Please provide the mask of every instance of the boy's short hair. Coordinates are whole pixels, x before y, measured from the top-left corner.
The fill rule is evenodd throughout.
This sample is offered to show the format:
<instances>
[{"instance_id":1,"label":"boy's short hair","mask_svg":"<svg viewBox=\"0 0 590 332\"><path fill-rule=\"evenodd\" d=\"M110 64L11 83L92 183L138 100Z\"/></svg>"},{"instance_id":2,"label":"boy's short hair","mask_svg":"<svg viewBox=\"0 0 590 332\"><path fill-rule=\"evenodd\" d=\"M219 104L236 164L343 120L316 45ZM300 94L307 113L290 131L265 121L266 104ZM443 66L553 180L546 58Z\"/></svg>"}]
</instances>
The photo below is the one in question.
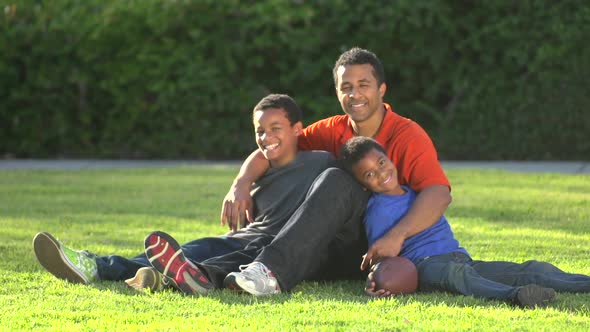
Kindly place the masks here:
<instances>
[{"instance_id":1,"label":"boy's short hair","mask_svg":"<svg viewBox=\"0 0 590 332\"><path fill-rule=\"evenodd\" d=\"M340 153L340 158L341 164L345 170L352 174L352 169L360 160L364 158L367 153L374 149L387 155L387 153L381 144L371 138L362 136L358 136L350 139L342 146Z\"/></svg>"},{"instance_id":2,"label":"boy's short hair","mask_svg":"<svg viewBox=\"0 0 590 332\"><path fill-rule=\"evenodd\" d=\"M298 122L302 121L302 111L293 98L285 94L269 94L258 102L258 103L253 110L253 114L258 111L264 111L270 108L283 109L286 113L291 125L293 125Z\"/></svg>"},{"instance_id":3,"label":"boy's short hair","mask_svg":"<svg viewBox=\"0 0 590 332\"><path fill-rule=\"evenodd\" d=\"M369 64L373 67L373 74L377 80L378 86L385 82L385 75L383 66L381 62L377 56L373 52L357 47L355 47L341 54L334 66L333 71L334 82L337 87L338 82L338 78L337 71L340 66L356 65Z\"/></svg>"}]
</instances>

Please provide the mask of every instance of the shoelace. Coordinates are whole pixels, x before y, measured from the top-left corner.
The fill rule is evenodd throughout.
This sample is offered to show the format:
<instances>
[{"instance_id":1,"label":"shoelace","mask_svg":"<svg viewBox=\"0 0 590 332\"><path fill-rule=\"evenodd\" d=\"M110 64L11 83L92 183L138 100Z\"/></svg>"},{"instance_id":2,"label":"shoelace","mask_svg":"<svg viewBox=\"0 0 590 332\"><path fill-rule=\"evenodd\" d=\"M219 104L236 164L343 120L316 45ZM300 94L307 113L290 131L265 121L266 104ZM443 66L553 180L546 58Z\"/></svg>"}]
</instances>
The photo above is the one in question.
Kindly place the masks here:
<instances>
[{"instance_id":1,"label":"shoelace","mask_svg":"<svg viewBox=\"0 0 590 332\"><path fill-rule=\"evenodd\" d=\"M240 265L239 267L240 271L244 274L252 277L258 279L264 278L267 279L272 277L270 270L264 267L264 265L257 263L258 264L253 263L252 264L244 265Z\"/></svg>"},{"instance_id":2,"label":"shoelace","mask_svg":"<svg viewBox=\"0 0 590 332\"><path fill-rule=\"evenodd\" d=\"M96 267L92 262L93 257L91 257L91 254L87 251L77 251L76 259L77 261L77 266L82 269L86 272L88 273L95 274Z\"/></svg>"}]
</instances>

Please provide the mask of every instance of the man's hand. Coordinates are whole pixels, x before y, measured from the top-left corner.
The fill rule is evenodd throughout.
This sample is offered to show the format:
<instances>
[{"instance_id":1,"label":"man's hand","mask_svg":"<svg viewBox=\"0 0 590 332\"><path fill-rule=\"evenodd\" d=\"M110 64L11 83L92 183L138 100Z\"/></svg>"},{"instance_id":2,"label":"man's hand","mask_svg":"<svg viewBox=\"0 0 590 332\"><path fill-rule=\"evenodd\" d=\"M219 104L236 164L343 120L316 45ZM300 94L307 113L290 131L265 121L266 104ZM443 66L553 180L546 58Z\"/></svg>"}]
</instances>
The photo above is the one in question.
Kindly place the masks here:
<instances>
[{"instance_id":1,"label":"man's hand","mask_svg":"<svg viewBox=\"0 0 590 332\"><path fill-rule=\"evenodd\" d=\"M375 265L381 258L387 257L398 256L401 250L403 244L405 240L405 238L402 234L395 232L395 229L393 229L378 240L372 245L364 256L361 265L361 270L365 270L367 267Z\"/></svg>"},{"instance_id":2,"label":"man's hand","mask_svg":"<svg viewBox=\"0 0 590 332\"><path fill-rule=\"evenodd\" d=\"M234 185L226 195L222 203L221 216L221 225L227 225L231 231L236 231L237 229L245 226L246 222L251 223L254 218L252 208L252 198L250 194L250 186L242 186Z\"/></svg>"},{"instance_id":3,"label":"man's hand","mask_svg":"<svg viewBox=\"0 0 590 332\"><path fill-rule=\"evenodd\" d=\"M374 279L373 272L372 272L370 273L369 273L366 281L365 292L368 295L372 297L388 297L392 295L390 292L382 289L377 290L375 289L376 285Z\"/></svg>"}]
</instances>

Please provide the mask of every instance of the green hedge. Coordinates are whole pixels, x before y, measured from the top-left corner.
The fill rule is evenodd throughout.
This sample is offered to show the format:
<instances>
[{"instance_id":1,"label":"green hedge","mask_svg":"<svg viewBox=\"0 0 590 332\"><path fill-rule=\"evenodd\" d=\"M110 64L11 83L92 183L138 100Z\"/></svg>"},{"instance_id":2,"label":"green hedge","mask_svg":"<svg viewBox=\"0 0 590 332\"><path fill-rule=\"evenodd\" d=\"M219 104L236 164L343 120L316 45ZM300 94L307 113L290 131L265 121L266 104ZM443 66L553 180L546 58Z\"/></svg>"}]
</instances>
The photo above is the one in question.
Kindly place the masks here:
<instances>
[{"instance_id":1,"label":"green hedge","mask_svg":"<svg viewBox=\"0 0 590 332\"><path fill-rule=\"evenodd\" d=\"M306 123L341 112L334 93L331 69L340 52L356 45L373 50L384 63L389 87L385 99L401 114L415 119L432 135L442 159L588 159L590 155L590 48L587 40L590 33L590 2L584 1L344 1L140 0L74 0L24 1L8 0L0 17L0 157L191 158L242 158L254 148L250 114L253 105L268 92L292 94L305 110Z\"/></svg>"}]
</instances>

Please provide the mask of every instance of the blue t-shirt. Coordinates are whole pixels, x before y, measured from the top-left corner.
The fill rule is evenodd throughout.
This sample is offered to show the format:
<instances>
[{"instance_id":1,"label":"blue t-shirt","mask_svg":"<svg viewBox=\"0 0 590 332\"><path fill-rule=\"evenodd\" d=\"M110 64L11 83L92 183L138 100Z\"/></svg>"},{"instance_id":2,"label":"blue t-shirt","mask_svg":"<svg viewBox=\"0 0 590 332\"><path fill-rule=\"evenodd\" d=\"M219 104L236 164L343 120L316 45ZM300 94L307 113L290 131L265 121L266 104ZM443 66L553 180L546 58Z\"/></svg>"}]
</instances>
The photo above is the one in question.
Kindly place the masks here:
<instances>
[{"instance_id":1,"label":"blue t-shirt","mask_svg":"<svg viewBox=\"0 0 590 332\"><path fill-rule=\"evenodd\" d=\"M402 186L407 192L402 195L390 195L378 193L373 193L368 202L364 223L369 245L370 246L385 234L401 220L405 215L416 198L416 194L413 190L406 186ZM416 263L423 257L445 254L452 252L461 252L468 254L466 250L459 246L459 242L455 238L450 226L446 219L443 215L435 224L423 231L405 240L399 255L407 258Z\"/></svg>"}]
</instances>

